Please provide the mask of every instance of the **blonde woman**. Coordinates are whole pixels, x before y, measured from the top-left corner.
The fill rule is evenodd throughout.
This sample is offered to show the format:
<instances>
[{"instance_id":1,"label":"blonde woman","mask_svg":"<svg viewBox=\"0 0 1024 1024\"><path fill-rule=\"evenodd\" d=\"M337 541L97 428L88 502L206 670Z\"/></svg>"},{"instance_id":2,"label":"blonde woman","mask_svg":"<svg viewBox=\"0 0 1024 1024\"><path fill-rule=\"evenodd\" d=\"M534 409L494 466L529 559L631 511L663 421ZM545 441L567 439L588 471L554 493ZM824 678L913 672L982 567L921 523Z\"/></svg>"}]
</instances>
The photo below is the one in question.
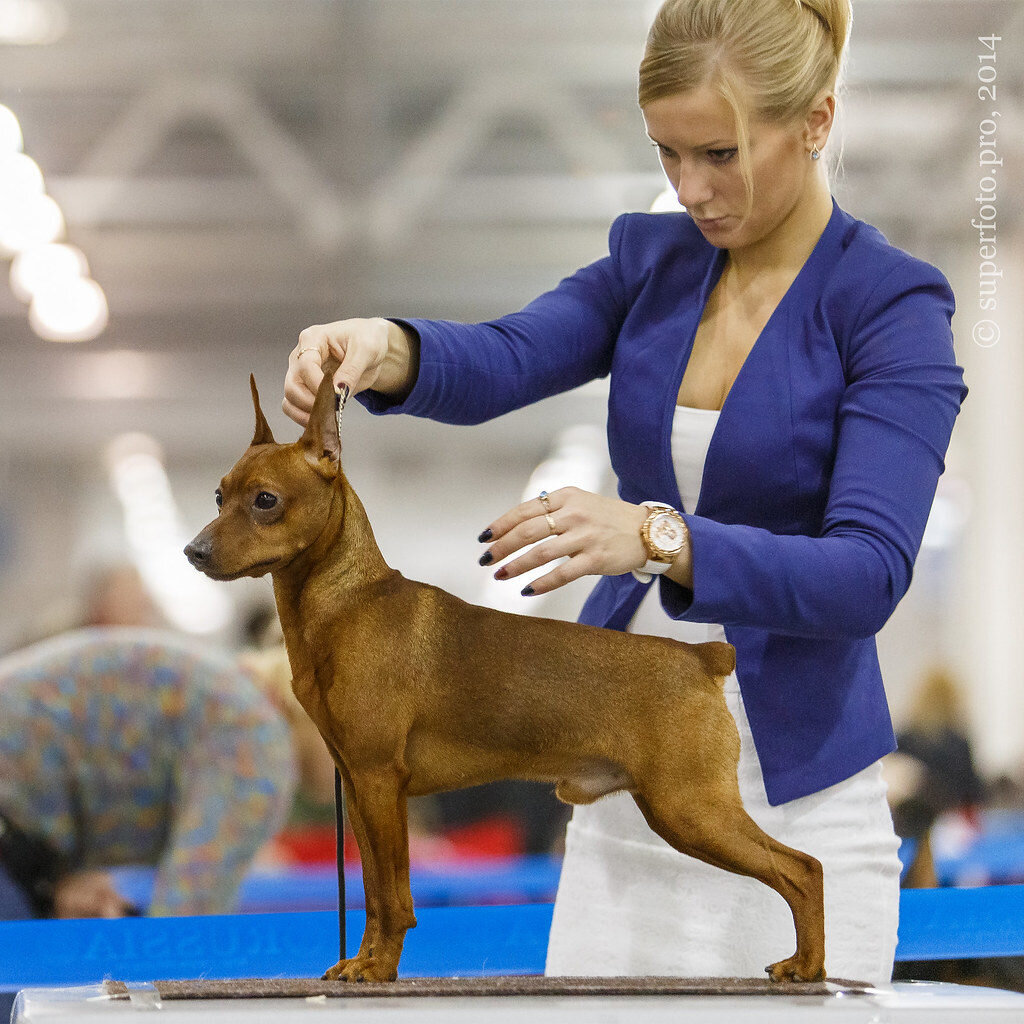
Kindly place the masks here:
<instances>
[{"instance_id":1,"label":"blonde woman","mask_svg":"<svg viewBox=\"0 0 1024 1024\"><path fill-rule=\"evenodd\" d=\"M952 292L940 271L890 245L878 231L842 210L831 196L825 161L851 17L849 0L668 0L655 17L640 70L639 101L647 130L685 213L623 215L612 225L609 253L516 313L481 325L423 320L348 320L307 328L290 356L283 408L304 423L328 352L342 357L335 382L349 384L373 412L407 412L455 423L477 422L610 374L608 437L619 486L618 501L567 487L528 501L486 525L481 565L505 561L495 575L512 580L539 568L522 592L539 595L587 573L600 577L580 617L587 623L698 640L726 637L738 654L726 694L741 737L740 784L747 810L767 832L823 861L826 887L826 968L831 975L885 984L891 976L897 924L899 863L878 760L895 746L873 638L907 589L955 418L966 392L951 342ZM677 853L652 834L627 794L615 794L573 812L548 952L548 974L754 975L793 946L793 925L782 899L754 880L730 875Z\"/></svg>"}]
</instances>

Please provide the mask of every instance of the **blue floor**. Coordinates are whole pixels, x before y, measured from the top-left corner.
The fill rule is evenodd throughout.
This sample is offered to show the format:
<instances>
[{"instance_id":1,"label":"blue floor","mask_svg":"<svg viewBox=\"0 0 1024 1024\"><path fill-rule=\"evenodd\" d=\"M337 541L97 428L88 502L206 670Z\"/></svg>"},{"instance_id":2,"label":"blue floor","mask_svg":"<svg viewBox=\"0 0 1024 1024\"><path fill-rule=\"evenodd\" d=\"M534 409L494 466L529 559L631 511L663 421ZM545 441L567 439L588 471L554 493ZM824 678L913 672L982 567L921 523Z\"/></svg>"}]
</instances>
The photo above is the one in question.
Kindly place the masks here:
<instances>
[{"instance_id":1,"label":"blue floor","mask_svg":"<svg viewBox=\"0 0 1024 1024\"><path fill-rule=\"evenodd\" d=\"M338 922L335 912L315 912L179 918L133 918L110 920L0 922L0 988L95 983L108 976L130 981L191 977L318 976L338 958ZM552 906L539 903L528 905L419 908L418 927L409 932L403 959L405 976L542 973ZM902 893L898 961L1024 955L1024 885L959 889L906 890ZM364 921L363 911L351 910L346 914L349 954L357 947Z\"/></svg>"}]
</instances>

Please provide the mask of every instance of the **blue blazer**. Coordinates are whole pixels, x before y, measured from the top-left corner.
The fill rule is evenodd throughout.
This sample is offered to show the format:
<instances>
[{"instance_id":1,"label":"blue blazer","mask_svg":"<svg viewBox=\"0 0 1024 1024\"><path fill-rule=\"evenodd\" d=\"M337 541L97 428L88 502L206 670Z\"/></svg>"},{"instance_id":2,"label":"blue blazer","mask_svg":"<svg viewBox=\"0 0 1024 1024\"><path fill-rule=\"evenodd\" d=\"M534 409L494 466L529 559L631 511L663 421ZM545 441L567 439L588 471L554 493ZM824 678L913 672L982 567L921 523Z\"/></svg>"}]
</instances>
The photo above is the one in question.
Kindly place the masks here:
<instances>
[{"instance_id":1,"label":"blue blazer","mask_svg":"<svg viewBox=\"0 0 1024 1024\"><path fill-rule=\"evenodd\" d=\"M840 782L896 749L874 638L907 590L957 412L967 392L952 347L953 294L943 274L890 244L878 230L842 211L833 199L832 215L814 249L756 341L726 398L709 446L697 508L684 515L692 535L693 591L661 577L661 603L672 618L722 624L737 653L737 675L770 802L777 804ZM610 373L608 441L621 496L625 501L659 500L682 507L669 448L676 397L703 309L728 256L707 242L688 214L623 214L610 229L610 255L582 269L517 313L478 325L416 319L399 321L420 334L421 357L418 381L406 401L397 404L369 391L359 397L372 412L409 412L451 423L477 423ZM641 600L645 587L629 575L601 578L583 608L580 621L624 630Z\"/></svg>"}]
</instances>

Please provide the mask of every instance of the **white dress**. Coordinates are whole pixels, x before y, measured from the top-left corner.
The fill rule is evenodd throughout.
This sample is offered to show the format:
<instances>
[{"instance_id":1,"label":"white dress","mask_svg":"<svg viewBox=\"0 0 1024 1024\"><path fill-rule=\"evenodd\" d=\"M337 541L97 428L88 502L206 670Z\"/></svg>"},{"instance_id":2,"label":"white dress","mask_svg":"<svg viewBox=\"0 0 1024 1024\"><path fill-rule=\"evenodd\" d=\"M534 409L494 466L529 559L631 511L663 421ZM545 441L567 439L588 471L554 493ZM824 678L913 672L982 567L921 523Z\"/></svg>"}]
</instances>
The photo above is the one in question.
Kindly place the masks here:
<instances>
[{"instance_id":1,"label":"white dress","mask_svg":"<svg viewBox=\"0 0 1024 1024\"><path fill-rule=\"evenodd\" d=\"M781 897L759 881L720 870L674 850L650 830L629 793L616 793L575 809L567 831L565 857L553 915L546 965L546 975L640 975L761 977L767 964L789 957L796 947L791 913ZM781 842L814 855L823 863L825 887L826 970L829 976L886 985L890 981L897 934L900 862L879 762L829 789L774 807L769 805L735 673L725 681L726 700L740 732L739 786L746 810L763 829ZM685 512L695 509L707 450L719 413L678 406L673 423L672 456ZM630 626L630 631L663 635L690 642L726 639L722 626L671 620L662 610L656 582L650 586Z\"/></svg>"}]
</instances>

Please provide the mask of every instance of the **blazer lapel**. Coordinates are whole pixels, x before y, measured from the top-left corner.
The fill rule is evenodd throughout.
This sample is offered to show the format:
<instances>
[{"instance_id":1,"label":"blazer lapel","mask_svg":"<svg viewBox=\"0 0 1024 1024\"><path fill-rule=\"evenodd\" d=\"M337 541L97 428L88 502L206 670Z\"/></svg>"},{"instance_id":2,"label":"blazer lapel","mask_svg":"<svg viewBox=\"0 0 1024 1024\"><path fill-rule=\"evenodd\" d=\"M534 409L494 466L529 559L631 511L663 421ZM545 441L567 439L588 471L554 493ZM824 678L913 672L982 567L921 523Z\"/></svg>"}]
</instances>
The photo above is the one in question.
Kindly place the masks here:
<instances>
[{"instance_id":1,"label":"blazer lapel","mask_svg":"<svg viewBox=\"0 0 1024 1024\"><path fill-rule=\"evenodd\" d=\"M672 456L671 444L675 412L680 384L693 349L696 332L710 296L725 267L727 254L725 250L712 248L709 262L683 333L685 343L678 347L675 365L671 376L672 386L665 395L661 413L659 429L662 440L658 470L659 493L666 494L666 501L675 508L682 508L682 501Z\"/></svg>"},{"instance_id":2,"label":"blazer lapel","mask_svg":"<svg viewBox=\"0 0 1024 1024\"><path fill-rule=\"evenodd\" d=\"M807 384L796 378L791 362L791 345L798 332L819 329L812 321L821 292L841 253L846 217L833 199L833 210L824 232L765 326L743 364L725 400L708 449L696 512L721 522L755 524L781 532L793 532L797 486L792 415L794 389ZM722 271L716 259L713 266L715 282ZM671 429L669 425L665 448L671 449ZM673 396L685 369L684 359Z\"/></svg>"}]
</instances>

